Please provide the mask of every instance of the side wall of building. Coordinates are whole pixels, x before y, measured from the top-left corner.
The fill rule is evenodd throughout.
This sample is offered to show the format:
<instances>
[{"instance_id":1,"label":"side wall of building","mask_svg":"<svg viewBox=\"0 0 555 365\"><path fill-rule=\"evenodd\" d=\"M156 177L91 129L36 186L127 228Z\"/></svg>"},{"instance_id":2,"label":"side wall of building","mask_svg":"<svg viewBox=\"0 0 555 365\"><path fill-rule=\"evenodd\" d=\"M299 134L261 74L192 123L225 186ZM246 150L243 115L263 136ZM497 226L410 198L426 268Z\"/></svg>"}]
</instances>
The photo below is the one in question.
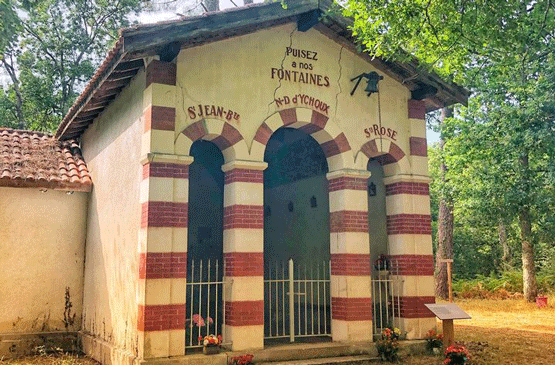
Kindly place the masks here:
<instances>
[{"instance_id":1,"label":"side wall of building","mask_svg":"<svg viewBox=\"0 0 555 365\"><path fill-rule=\"evenodd\" d=\"M103 364L122 363L137 356L137 302L139 263L138 243L141 209L139 203L141 171L141 137L143 130L142 110L145 79L144 72L140 72L132 82L87 130L82 139L82 148L93 182L93 189L89 200L83 312L83 346L85 351Z\"/></svg>"},{"instance_id":2,"label":"side wall of building","mask_svg":"<svg viewBox=\"0 0 555 365\"><path fill-rule=\"evenodd\" d=\"M87 193L77 192L69 194L64 191L1 187L0 192L0 263L0 277L2 281L0 285L0 357L14 355L32 351L34 347L44 345L64 346L69 345L64 337L63 333L78 331L81 326L83 287L83 272L85 241Z\"/></svg>"}]
</instances>

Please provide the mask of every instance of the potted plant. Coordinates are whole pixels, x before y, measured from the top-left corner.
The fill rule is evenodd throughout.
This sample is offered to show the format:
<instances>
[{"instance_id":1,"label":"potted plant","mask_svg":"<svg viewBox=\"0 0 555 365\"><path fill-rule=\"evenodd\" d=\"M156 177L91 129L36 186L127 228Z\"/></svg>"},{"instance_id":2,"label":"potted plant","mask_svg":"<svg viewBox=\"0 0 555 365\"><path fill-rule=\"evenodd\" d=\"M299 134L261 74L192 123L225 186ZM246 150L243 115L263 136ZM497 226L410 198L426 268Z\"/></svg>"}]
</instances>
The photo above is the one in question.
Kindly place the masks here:
<instances>
[{"instance_id":1,"label":"potted plant","mask_svg":"<svg viewBox=\"0 0 555 365\"><path fill-rule=\"evenodd\" d=\"M252 365L254 364L253 360L254 356L251 354L243 354L245 355L241 355L234 357L231 358L229 364L232 365Z\"/></svg>"},{"instance_id":2,"label":"potted plant","mask_svg":"<svg viewBox=\"0 0 555 365\"><path fill-rule=\"evenodd\" d=\"M427 333L425 337L426 342L426 346L428 350L436 355L440 353L440 351L443 346L443 336L435 331L435 329L430 329Z\"/></svg>"},{"instance_id":3,"label":"potted plant","mask_svg":"<svg viewBox=\"0 0 555 365\"><path fill-rule=\"evenodd\" d=\"M203 346L203 353L206 355L215 354L219 353L221 344L222 344L222 336L220 335L216 336L212 334L204 337L205 338L199 337L199 341Z\"/></svg>"},{"instance_id":4,"label":"potted plant","mask_svg":"<svg viewBox=\"0 0 555 365\"><path fill-rule=\"evenodd\" d=\"M381 337L376 343L379 358L383 361L395 362L395 361L399 360L398 350L399 352L399 346L398 342L401 337L401 331L397 328L386 328L381 332Z\"/></svg>"},{"instance_id":5,"label":"potted plant","mask_svg":"<svg viewBox=\"0 0 555 365\"><path fill-rule=\"evenodd\" d=\"M444 362L445 365L463 365L467 363L470 357L468 350L462 345L455 344L446 348L445 353L446 358Z\"/></svg>"}]
</instances>

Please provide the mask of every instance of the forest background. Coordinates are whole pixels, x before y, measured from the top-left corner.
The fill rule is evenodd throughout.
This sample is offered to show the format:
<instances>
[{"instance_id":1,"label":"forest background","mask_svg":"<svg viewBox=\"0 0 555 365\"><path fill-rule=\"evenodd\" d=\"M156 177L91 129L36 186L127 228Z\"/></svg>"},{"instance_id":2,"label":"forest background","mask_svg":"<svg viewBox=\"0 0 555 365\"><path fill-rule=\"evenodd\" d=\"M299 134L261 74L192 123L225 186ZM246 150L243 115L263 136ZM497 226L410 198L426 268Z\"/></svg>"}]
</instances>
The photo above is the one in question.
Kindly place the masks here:
<instances>
[{"instance_id":1,"label":"forest background","mask_svg":"<svg viewBox=\"0 0 555 365\"><path fill-rule=\"evenodd\" d=\"M549 0L480 0L348 0L335 10L354 18L354 33L364 48L373 55L391 59L417 58L424 68L432 69L445 78L468 88L472 92L467 106L458 105L427 116L428 127L439 133L439 141L428 146L432 181L430 187L436 258L437 295L445 298L447 291L444 258L454 258L454 273L460 294L471 296L511 295L520 291L529 300L555 289L555 101L555 4ZM0 126L53 132L117 38L117 30L146 18L179 17L220 9L220 0L46 0L0 0ZM243 5L243 0L226 0L226 6Z\"/></svg>"}]
</instances>

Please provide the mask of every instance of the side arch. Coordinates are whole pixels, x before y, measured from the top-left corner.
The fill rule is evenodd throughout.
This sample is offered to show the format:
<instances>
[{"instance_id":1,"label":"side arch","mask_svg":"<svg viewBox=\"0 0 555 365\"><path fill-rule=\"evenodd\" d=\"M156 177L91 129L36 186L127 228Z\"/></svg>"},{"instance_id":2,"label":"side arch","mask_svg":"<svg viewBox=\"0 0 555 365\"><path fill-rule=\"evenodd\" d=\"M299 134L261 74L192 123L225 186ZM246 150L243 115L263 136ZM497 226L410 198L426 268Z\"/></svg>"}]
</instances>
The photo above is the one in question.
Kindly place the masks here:
<instances>
[{"instance_id":1,"label":"side arch","mask_svg":"<svg viewBox=\"0 0 555 365\"><path fill-rule=\"evenodd\" d=\"M405 153L398 145L391 141L385 139L375 138L365 143L361 148L356 157L356 166L366 169L369 160L373 159L379 162L384 167L384 171L389 170L388 176L389 175L410 171L408 159Z\"/></svg>"},{"instance_id":2,"label":"side arch","mask_svg":"<svg viewBox=\"0 0 555 365\"><path fill-rule=\"evenodd\" d=\"M316 140L320 145L325 154L330 172L345 168L351 167L353 163L353 155L351 147L345 135L337 126L330 122L328 117L316 111L306 108L291 108L276 112L268 117L259 127L255 136L251 149L251 158L255 160L263 161L265 148L268 141L274 132L278 129L282 127L296 128L308 134Z\"/></svg>"},{"instance_id":3,"label":"side arch","mask_svg":"<svg viewBox=\"0 0 555 365\"><path fill-rule=\"evenodd\" d=\"M248 159L248 149L245 141L241 133L229 123L220 120L212 119L203 119L203 120L193 123L184 128L179 134L175 143L175 148L176 154L185 155L189 155L191 146L194 142L200 139L209 141L215 144L222 152L226 163L238 159Z\"/></svg>"}]
</instances>

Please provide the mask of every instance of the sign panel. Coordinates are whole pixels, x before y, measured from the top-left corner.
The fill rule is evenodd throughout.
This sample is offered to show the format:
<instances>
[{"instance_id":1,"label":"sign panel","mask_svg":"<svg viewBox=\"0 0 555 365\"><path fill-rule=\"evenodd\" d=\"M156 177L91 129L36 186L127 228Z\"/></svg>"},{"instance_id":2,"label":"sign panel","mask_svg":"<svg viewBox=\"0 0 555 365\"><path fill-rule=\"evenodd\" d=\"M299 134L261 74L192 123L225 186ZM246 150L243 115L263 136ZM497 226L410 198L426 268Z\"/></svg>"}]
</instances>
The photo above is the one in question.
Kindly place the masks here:
<instances>
[{"instance_id":1,"label":"sign panel","mask_svg":"<svg viewBox=\"0 0 555 365\"><path fill-rule=\"evenodd\" d=\"M441 303L439 304L424 304L429 309L441 320L469 319L472 317L464 311L457 305L453 303Z\"/></svg>"}]
</instances>

